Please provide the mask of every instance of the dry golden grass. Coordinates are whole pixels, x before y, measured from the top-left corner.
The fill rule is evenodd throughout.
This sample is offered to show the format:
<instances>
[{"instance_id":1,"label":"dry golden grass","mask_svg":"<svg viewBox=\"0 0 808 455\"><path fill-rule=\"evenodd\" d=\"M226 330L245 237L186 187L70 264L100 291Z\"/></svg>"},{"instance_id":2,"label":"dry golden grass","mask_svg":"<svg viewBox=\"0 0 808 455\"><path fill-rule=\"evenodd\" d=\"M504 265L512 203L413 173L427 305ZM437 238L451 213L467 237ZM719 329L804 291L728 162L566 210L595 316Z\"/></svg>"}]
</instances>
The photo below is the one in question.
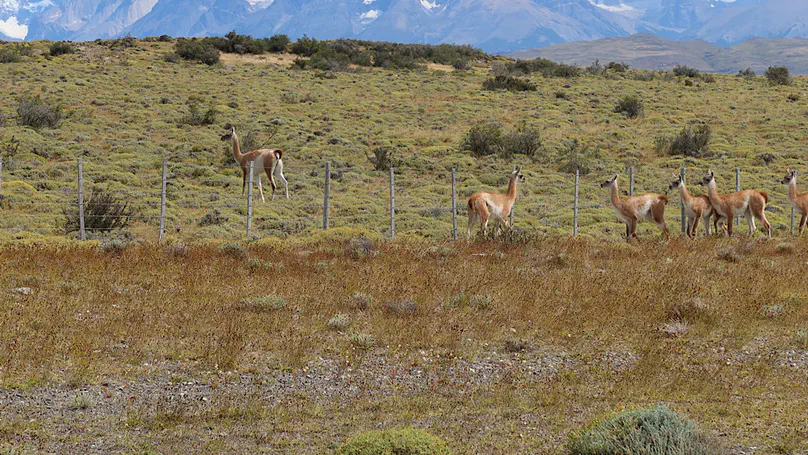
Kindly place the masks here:
<instances>
[{"instance_id":1,"label":"dry golden grass","mask_svg":"<svg viewBox=\"0 0 808 455\"><path fill-rule=\"evenodd\" d=\"M349 434L364 429L413 424L446 438L459 453L559 453L569 431L617 406L663 402L689 415L729 446L759 447L758 453L775 453L780 446L803 448L800 429L808 408L808 395L804 387L808 356L800 334L808 325L808 282L801 278L808 262L808 243L801 239L787 255L778 250L778 241L746 242L720 239L622 244L558 238L515 245L496 243L389 243L377 245L375 256L354 258L338 240L311 243L270 242L249 247L249 260L217 247L131 247L118 256L88 248L3 248L0 257L0 399L6 397L8 417L0 429L0 441L74 453L96 439L109 441L108 452L207 453L328 453ZM329 320L340 313L351 319L345 332L329 328ZM388 302L415 301L415 313L390 311ZM687 321L687 330L670 337L664 330L672 321ZM64 394L64 406L82 417L65 422L57 403ZM717 250L733 248L739 259L733 263L719 259ZM192 387L183 398L165 398L178 387ZM88 433L67 440L59 435L82 427Z\"/></svg>"}]
</instances>

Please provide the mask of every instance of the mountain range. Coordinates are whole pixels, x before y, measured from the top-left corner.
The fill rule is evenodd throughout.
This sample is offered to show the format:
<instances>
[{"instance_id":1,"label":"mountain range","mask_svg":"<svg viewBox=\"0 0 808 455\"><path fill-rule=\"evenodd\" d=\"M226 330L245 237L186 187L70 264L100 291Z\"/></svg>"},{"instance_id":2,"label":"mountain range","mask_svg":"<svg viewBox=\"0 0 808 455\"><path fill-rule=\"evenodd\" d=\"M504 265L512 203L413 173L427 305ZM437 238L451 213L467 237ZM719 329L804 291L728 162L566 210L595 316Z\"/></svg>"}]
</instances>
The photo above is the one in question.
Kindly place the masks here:
<instances>
[{"instance_id":1,"label":"mountain range","mask_svg":"<svg viewBox=\"0 0 808 455\"><path fill-rule=\"evenodd\" d=\"M808 37L808 3L804 0L379 0L0 0L0 38L10 40L86 40L132 35L138 37L155 35L194 36L224 35L231 30L260 37L283 33L295 38L305 34L320 39L351 38L416 43L444 43L469 44L492 53L501 53L562 43L646 33L673 40L701 40L721 46L730 46L755 37Z\"/></svg>"}]
</instances>

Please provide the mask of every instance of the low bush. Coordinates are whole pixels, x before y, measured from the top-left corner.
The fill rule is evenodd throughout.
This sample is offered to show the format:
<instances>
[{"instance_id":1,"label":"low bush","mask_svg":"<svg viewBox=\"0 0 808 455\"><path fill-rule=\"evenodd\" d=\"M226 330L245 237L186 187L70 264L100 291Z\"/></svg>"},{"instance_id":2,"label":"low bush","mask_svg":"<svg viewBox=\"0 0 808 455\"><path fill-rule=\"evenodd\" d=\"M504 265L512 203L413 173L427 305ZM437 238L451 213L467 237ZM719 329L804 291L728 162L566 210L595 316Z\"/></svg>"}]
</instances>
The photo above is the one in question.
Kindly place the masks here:
<instances>
[{"instance_id":1,"label":"low bush","mask_svg":"<svg viewBox=\"0 0 808 455\"><path fill-rule=\"evenodd\" d=\"M502 138L501 153L504 159L509 159L518 154L524 155L534 159L538 158L542 148L542 140L538 129L532 128L522 124L517 130L508 131Z\"/></svg>"},{"instance_id":2,"label":"low bush","mask_svg":"<svg viewBox=\"0 0 808 455\"><path fill-rule=\"evenodd\" d=\"M345 256L355 259L362 259L370 257L376 254L376 248L373 242L369 239L363 236L349 239L344 244L344 250Z\"/></svg>"},{"instance_id":3,"label":"low bush","mask_svg":"<svg viewBox=\"0 0 808 455\"><path fill-rule=\"evenodd\" d=\"M248 252L246 247L239 243L223 243L218 248L219 252L226 256L228 256L237 259L246 260L248 257Z\"/></svg>"},{"instance_id":4,"label":"low bush","mask_svg":"<svg viewBox=\"0 0 808 455\"><path fill-rule=\"evenodd\" d=\"M675 76L696 78L700 76L700 71L694 68L689 67L685 65L681 65L677 64L672 71Z\"/></svg>"},{"instance_id":5,"label":"low bush","mask_svg":"<svg viewBox=\"0 0 808 455\"><path fill-rule=\"evenodd\" d=\"M643 100L637 95L625 95L619 99L615 106L614 111L616 113L622 114L629 118L635 118L641 116L644 110Z\"/></svg>"},{"instance_id":6,"label":"low bush","mask_svg":"<svg viewBox=\"0 0 808 455\"><path fill-rule=\"evenodd\" d=\"M67 54L71 54L76 52L76 49L70 43L64 42L58 41L60 42L55 42L50 45L49 50L49 54L52 56L57 56Z\"/></svg>"},{"instance_id":7,"label":"low bush","mask_svg":"<svg viewBox=\"0 0 808 455\"><path fill-rule=\"evenodd\" d=\"M751 79L756 77L756 73L750 68L748 68L744 70L739 70L738 74L737 75L744 78Z\"/></svg>"},{"instance_id":8,"label":"low bush","mask_svg":"<svg viewBox=\"0 0 808 455\"><path fill-rule=\"evenodd\" d=\"M573 455L653 454L678 455L711 455L720 452L713 442L688 419L682 417L662 404L650 407L621 411L601 419L596 420L582 430L571 434L568 444L568 452Z\"/></svg>"},{"instance_id":9,"label":"low bush","mask_svg":"<svg viewBox=\"0 0 808 455\"><path fill-rule=\"evenodd\" d=\"M188 114L179 120L179 123L195 126L207 125L211 125L215 123L218 112L217 108L215 106L211 106L207 109L203 111L198 104L195 103L190 105Z\"/></svg>"},{"instance_id":10,"label":"low bush","mask_svg":"<svg viewBox=\"0 0 808 455\"><path fill-rule=\"evenodd\" d=\"M537 91L537 86L531 82L511 76L503 75L499 75L492 78L490 78L483 82L482 87L486 90L492 91L505 90L513 92L524 91Z\"/></svg>"},{"instance_id":11,"label":"low bush","mask_svg":"<svg viewBox=\"0 0 808 455\"><path fill-rule=\"evenodd\" d=\"M103 189L93 189L84 204L84 231L108 234L112 231L127 229L137 217L135 211L129 206L129 202L119 198ZM66 233L78 232L80 228L80 214L78 206L71 204L64 212L64 227Z\"/></svg>"},{"instance_id":12,"label":"low bush","mask_svg":"<svg viewBox=\"0 0 808 455\"><path fill-rule=\"evenodd\" d=\"M219 64L220 52L210 41L191 39L178 39L175 45L175 53L180 57L186 60L197 61L209 65Z\"/></svg>"},{"instance_id":13,"label":"low bush","mask_svg":"<svg viewBox=\"0 0 808 455\"><path fill-rule=\"evenodd\" d=\"M49 104L38 96L34 97L24 97L19 100L16 108L18 124L31 127L35 129L40 129L45 127L52 128L57 128L64 117L61 106Z\"/></svg>"},{"instance_id":14,"label":"low bush","mask_svg":"<svg viewBox=\"0 0 808 455\"><path fill-rule=\"evenodd\" d=\"M698 158L705 156L708 152L708 147L711 137L711 127L708 125L699 125L694 128L684 127L675 137L669 138L657 138L656 143L658 152L665 151L670 155L679 155Z\"/></svg>"},{"instance_id":15,"label":"low bush","mask_svg":"<svg viewBox=\"0 0 808 455\"><path fill-rule=\"evenodd\" d=\"M360 433L349 438L339 449L338 455L448 455L452 453L445 441L423 430L414 428L399 428L390 430L377 430Z\"/></svg>"},{"instance_id":16,"label":"low bush","mask_svg":"<svg viewBox=\"0 0 808 455\"><path fill-rule=\"evenodd\" d=\"M9 47L0 48L0 64L5 63L15 63L19 62L21 58L19 53L16 50Z\"/></svg>"},{"instance_id":17,"label":"low bush","mask_svg":"<svg viewBox=\"0 0 808 455\"><path fill-rule=\"evenodd\" d=\"M275 295L266 295L259 297L245 300L243 303L252 309L259 311L275 311L284 309L288 304L287 300L283 297Z\"/></svg>"},{"instance_id":18,"label":"low bush","mask_svg":"<svg viewBox=\"0 0 808 455\"><path fill-rule=\"evenodd\" d=\"M622 73L628 70L629 69L629 65L623 62L618 63L614 62L610 62L606 67L606 70L615 72Z\"/></svg>"},{"instance_id":19,"label":"low bush","mask_svg":"<svg viewBox=\"0 0 808 455\"><path fill-rule=\"evenodd\" d=\"M791 85L792 81L788 68L784 66L777 67L769 67L766 72L765 75L768 81L772 85Z\"/></svg>"},{"instance_id":20,"label":"low bush","mask_svg":"<svg viewBox=\"0 0 808 455\"><path fill-rule=\"evenodd\" d=\"M460 147L461 150L471 151L473 155L479 157L492 155L501 151L503 138L502 125L499 121L489 120L487 121L479 122L471 127L462 140Z\"/></svg>"}]
</instances>

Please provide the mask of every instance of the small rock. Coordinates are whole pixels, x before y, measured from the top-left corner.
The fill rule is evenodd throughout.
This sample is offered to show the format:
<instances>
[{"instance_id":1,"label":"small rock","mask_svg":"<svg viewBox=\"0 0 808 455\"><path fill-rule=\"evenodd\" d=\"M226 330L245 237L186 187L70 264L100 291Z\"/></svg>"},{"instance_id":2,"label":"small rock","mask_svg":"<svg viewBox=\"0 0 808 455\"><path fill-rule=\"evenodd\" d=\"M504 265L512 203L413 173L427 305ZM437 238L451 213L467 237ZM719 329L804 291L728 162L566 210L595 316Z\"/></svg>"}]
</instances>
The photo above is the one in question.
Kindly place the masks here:
<instances>
[{"instance_id":1,"label":"small rock","mask_svg":"<svg viewBox=\"0 0 808 455\"><path fill-rule=\"evenodd\" d=\"M25 295L29 295L33 293L33 292L32 288L28 287L22 287L14 289L13 289L12 293L16 294Z\"/></svg>"}]
</instances>

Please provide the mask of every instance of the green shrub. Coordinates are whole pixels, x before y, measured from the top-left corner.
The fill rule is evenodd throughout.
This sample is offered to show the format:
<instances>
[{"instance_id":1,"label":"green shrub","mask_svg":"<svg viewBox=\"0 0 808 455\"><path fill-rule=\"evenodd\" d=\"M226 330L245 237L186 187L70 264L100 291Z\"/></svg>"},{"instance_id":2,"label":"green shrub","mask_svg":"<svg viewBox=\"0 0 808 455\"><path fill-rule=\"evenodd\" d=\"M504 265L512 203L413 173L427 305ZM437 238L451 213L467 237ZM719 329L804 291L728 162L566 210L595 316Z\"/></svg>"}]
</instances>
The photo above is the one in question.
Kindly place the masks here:
<instances>
[{"instance_id":1,"label":"green shrub","mask_svg":"<svg viewBox=\"0 0 808 455\"><path fill-rule=\"evenodd\" d=\"M788 68L784 66L777 67L769 67L766 72L765 75L768 81L772 85L791 85L792 81Z\"/></svg>"},{"instance_id":2,"label":"green shrub","mask_svg":"<svg viewBox=\"0 0 808 455\"><path fill-rule=\"evenodd\" d=\"M518 74L529 74L537 72L542 74L545 77L562 77L569 78L578 76L582 70L574 66L563 64L559 64L543 58L539 58L532 60L519 60L505 65L505 71L509 73Z\"/></svg>"},{"instance_id":3,"label":"green shrub","mask_svg":"<svg viewBox=\"0 0 808 455\"><path fill-rule=\"evenodd\" d=\"M93 189L84 204L84 226L86 231L107 234L112 231L125 229L129 227L136 218L136 212L129 206L129 202L102 189ZM66 233L76 232L80 231L80 212L77 204L70 204L64 211L64 226Z\"/></svg>"},{"instance_id":4,"label":"green shrub","mask_svg":"<svg viewBox=\"0 0 808 455\"><path fill-rule=\"evenodd\" d=\"M700 75L700 79L706 83L714 83L717 81L716 80L713 74L707 73L701 73Z\"/></svg>"},{"instance_id":5,"label":"green shrub","mask_svg":"<svg viewBox=\"0 0 808 455\"><path fill-rule=\"evenodd\" d=\"M492 78L490 78L483 82L482 87L486 90L492 91L501 90L505 90L513 92L522 91L537 91L537 86L529 81L506 75L499 75Z\"/></svg>"},{"instance_id":6,"label":"green shrub","mask_svg":"<svg viewBox=\"0 0 808 455\"><path fill-rule=\"evenodd\" d=\"M711 127L708 125L699 125L692 129L689 127L684 127L677 136L670 138L657 138L656 143L658 152L665 151L671 155L679 155L691 157L704 157L708 152L708 147L711 136Z\"/></svg>"},{"instance_id":7,"label":"green shrub","mask_svg":"<svg viewBox=\"0 0 808 455\"><path fill-rule=\"evenodd\" d=\"M625 95L619 99L614 109L614 112L622 114L629 118L635 118L642 115L644 108L642 99L637 95Z\"/></svg>"},{"instance_id":8,"label":"green shrub","mask_svg":"<svg viewBox=\"0 0 808 455\"><path fill-rule=\"evenodd\" d=\"M203 111L198 104L194 103L189 106L189 111L187 115L180 119L179 123L195 126L207 125L211 125L215 123L218 112L217 108L214 106L210 106L207 110Z\"/></svg>"},{"instance_id":9,"label":"green shrub","mask_svg":"<svg viewBox=\"0 0 808 455\"><path fill-rule=\"evenodd\" d=\"M614 62L611 62L606 66L606 70L615 72L622 73L628 70L629 69L629 65L623 62L618 63Z\"/></svg>"},{"instance_id":10,"label":"green shrub","mask_svg":"<svg viewBox=\"0 0 808 455\"><path fill-rule=\"evenodd\" d=\"M594 165L600 158L600 149L587 146L581 147L577 139L564 142L564 149L558 158L559 166L559 171L573 174L577 171L583 175L589 174L592 170Z\"/></svg>"},{"instance_id":11,"label":"green shrub","mask_svg":"<svg viewBox=\"0 0 808 455\"><path fill-rule=\"evenodd\" d=\"M493 120L479 122L471 127L464 137L460 147L461 150L467 150L472 152L472 154L478 157L492 155L500 151L502 147L503 134L501 123Z\"/></svg>"},{"instance_id":12,"label":"green shrub","mask_svg":"<svg viewBox=\"0 0 808 455\"><path fill-rule=\"evenodd\" d=\"M581 431L571 434L568 444L568 452L573 455L651 454L670 455L712 455L720 452L713 443L688 419L682 417L662 404L650 407L619 412L605 418L596 420Z\"/></svg>"},{"instance_id":13,"label":"green shrub","mask_svg":"<svg viewBox=\"0 0 808 455\"><path fill-rule=\"evenodd\" d=\"M684 77L690 77L694 78L699 77L700 71L694 68L689 67L685 65L681 65L677 64L672 70L674 75Z\"/></svg>"},{"instance_id":14,"label":"green shrub","mask_svg":"<svg viewBox=\"0 0 808 455\"><path fill-rule=\"evenodd\" d=\"M163 58L165 62L172 63L176 63L179 61L179 57L176 53L172 52L167 52L169 53L164 54Z\"/></svg>"},{"instance_id":15,"label":"green shrub","mask_svg":"<svg viewBox=\"0 0 808 455\"><path fill-rule=\"evenodd\" d=\"M248 251L242 244L238 243L223 243L218 248L219 252L225 255L233 258L238 259L246 260L248 256Z\"/></svg>"},{"instance_id":16,"label":"green shrub","mask_svg":"<svg viewBox=\"0 0 808 455\"><path fill-rule=\"evenodd\" d=\"M304 34L301 38L292 43L290 51L294 54L306 57L310 57L319 51L323 45L323 43L317 39L311 38Z\"/></svg>"},{"instance_id":17,"label":"green shrub","mask_svg":"<svg viewBox=\"0 0 808 455\"><path fill-rule=\"evenodd\" d=\"M521 154L533 158L537 158L541 150L542 144L542 140L538 129L528 127L522 124L518 129L506 132L502 139L501 153L504 158L509 159L516 154Z\"/></svg>"},{"instance_id":18,"label":"green shrub","mask_svg":"<svg viewBox=\"0 0 808 455\"><path fill-rule=\"evenodd\" d=\"M588 74L597 75L602 75L606 70L602 64L596 59L593 63L588 66L585 70Z\"/></svg>"},{"instance_id":19,"label":"green shrub","mask_svg":"<svg viewBox=\"0 0 808 455\"><path fill-rule=\"evenodd\" d=\"M339 455L448 455L452 453L445 441L423 430L414 428L397 428L399 429L369 431L357 434L349 438L340 448L338 452Z\"/></svg>"},{"instance_id":20,"label":"green shrub","mask_svg":"<svg viewBox=\"0 0 808 455\"><path fill-rule=\"evenodd\" d=\"M208 65L214 65L219 62L220 52L210 41L190 39L178 39L175 45L175 53L180 57L186 60L198 61Z\"/></svg>"},{"instance_id":21,"label":"green shrub","mask_svg":"<svg viewBox=\"0 0 808 455\"><path fill-rule=\"evenodd\" d=\"M738 75L740 77L751 79L756 77L756 73L750 68L748 68L744 70L739 70Z\"/></svg>"},{"instance_id":22,"label":"green shrub","mask_svg":"<svg viewBox=\"0 0 808 455\"><path fill-rule=\"evenodd\" d=\"M44 101L38 96L34 97L24 97L19 100L16 110L18 124L31 127L35 129L40 129L46 127L53 128L57 128L63 119L63 115L61 106L53 106Z\"/></svg>"},{"instance_id":23,"label":"green shrub","mask_svg":"<svg viewBox=\"0 0 808 455\"><path fill-rule=\"evenodd\" d=\"M168 42L172 41L172 37L168 35L164 34L158 37L158 41L163 42Z\"/></svg>"},{"instance_id":24,"label":"green shrub","mask_svg":"<svg viewBox=\"0 0 808 455\"><path fill-rule=\"evenodd\" d=\"M0 63L16 63L20 61L20 54L16 50L9 47L0 48Z\"/></svg>"},{"instance_id":25,"label":"green shrub","mask_svg":"<svg viewBox=\"0 0 808 455\"><path fill-rule=\"evenodd\" d=\"M267 51L274 53L282 53L286 52L289 45L291 41L287 35L283 34L277 34L265 39L267 44Z\"/></svg>"},{"instance_id":26,"label":"green shrub","mask_svg":"<svg viewBox=\"0 0 808 455\"><path fill-rule=\"evenodd\" d=\"M230 219L226 216L222 215L221 210L217 208L209 210L205 215L203 215L198 224L198 225L202 227L207 226L212 226L221 225L227 222Z\"/></svg>"},{"instance_id":27,"label":"green shrub","mask_svg":"<svg viewBox=\"0 0 808 455\"><path fill-rule=\"evenodd\" d=\"M368 156L368 160L374 165L375 170L380 171L388 171L393 165L395 148L388 146L374 146L371 144L370 146L372 154Z\"/></svg>"},{"instance_id":28,"label":"green shrub","mask_svg":"<svg viewBox=\"0 0 808 455\"><path fill-rule=\"evenodd\" d=\"M75 48L69 43L58 41L60 42L55 42L50 45L49 50L49 54L52 56L57 56L67 54L71 54L76 52Z\"/></svg>"},{"instance_id":29,"label":"green shrub","mask_svg":"<svg viewBox=\"0 0 808 455\"><path fill-rule=\"evenodd\" d=\"M256 310L263 311L274 311L284 309L288 304L287 300L283 297L275 295L267 295L261 297L245 300L244 303Z\"/></svg>"},{"instance_id":30,"label":"green shrub","mask_svg":"<svg viewBox=\"0 0 808 455\"><path fill-rule=\"evenodd\" d=\"M343 314L338 314L329 319L328 324L329 329L343 332L349 328L351 324L350 316Z\"/></svg>"}]
</instances>

